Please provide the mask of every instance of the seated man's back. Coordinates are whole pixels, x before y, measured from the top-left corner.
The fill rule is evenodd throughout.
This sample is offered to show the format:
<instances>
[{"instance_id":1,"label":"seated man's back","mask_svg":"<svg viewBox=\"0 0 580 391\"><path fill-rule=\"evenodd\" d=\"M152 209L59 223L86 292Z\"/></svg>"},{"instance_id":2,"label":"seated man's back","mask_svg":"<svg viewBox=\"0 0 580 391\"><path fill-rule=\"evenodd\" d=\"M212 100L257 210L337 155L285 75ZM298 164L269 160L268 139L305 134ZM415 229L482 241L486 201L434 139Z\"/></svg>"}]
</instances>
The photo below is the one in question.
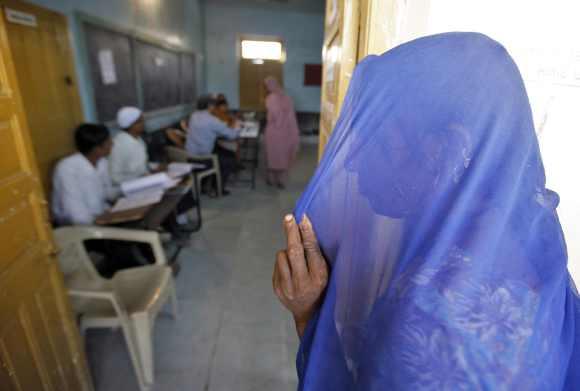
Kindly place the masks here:
<instances>
[{"instance_id":1,"label":"seated man's back","mask_svg":"<svg viewBox=\"0 0 580 391\"><path fill-rule=\"evenodd\" d=\"M205 155L213 153L215 146L216 138L221 137L229 139L235 139L239 136L239 131L229 127L223 122L213 115L209 111L214 102L210 97L203 97L199 99L197 110L191 116L189 123L189 130L187 135L186 148L189 153L193 155Z\"/></svg>"}]
</instances>

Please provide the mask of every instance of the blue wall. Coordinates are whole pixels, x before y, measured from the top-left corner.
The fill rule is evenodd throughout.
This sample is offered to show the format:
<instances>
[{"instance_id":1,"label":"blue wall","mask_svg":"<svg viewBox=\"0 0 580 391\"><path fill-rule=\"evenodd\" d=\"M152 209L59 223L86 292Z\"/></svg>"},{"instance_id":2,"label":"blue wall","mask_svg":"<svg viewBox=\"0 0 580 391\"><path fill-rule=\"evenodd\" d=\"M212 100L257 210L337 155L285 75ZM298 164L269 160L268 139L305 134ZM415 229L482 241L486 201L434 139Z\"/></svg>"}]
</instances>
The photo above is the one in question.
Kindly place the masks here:
<instances>
[{"instance_id":1,"label":"blue wall","mask_svg":"<svg viewBox=\"0 0 580 391\"><path fill-rule=\"evenodd\" d=\"M90 84L90 78L84 55L84 44L80 30L80 21L76 14L78 12L101 20L106 23L116 26L125 30L137 31L162 41L166 41L170 37L178 37L181 41L181 48L195 51L199 54L203 54L205 43L203 17L203 0L29 0L29 2L60 12L68 16L79 86L85 117L88 121L96 121L96 116ZM177 107L147 116L147 129L155 129L169 124L184 116L190 109L186 107ZM199 67L199 80L203 80L203 69ZM203 91L203 82L200 90Z\"/></svg>"},{"instance_id":2,"label":"blue wall","mask_svg":"<svg viewBox=\"0 0 580 391\"><path fill-rule=\"evenodd\" d=\"M287 61L284 65L284 82L286 90L294 99L298 111L320 112L320 87L303 87L304 73L304 63L321 63L321 55L324 31L324 13L318 13L284 10L268 7L236 4L232 2L222 3L215 1L208 3L205 10L206 20L206 66L207 90L211 92L224 92L234 108L239 108L239 63L237 47L239 34L251 34L277 36L282 38L286 43Z\"/></svg>"}]
</instances>

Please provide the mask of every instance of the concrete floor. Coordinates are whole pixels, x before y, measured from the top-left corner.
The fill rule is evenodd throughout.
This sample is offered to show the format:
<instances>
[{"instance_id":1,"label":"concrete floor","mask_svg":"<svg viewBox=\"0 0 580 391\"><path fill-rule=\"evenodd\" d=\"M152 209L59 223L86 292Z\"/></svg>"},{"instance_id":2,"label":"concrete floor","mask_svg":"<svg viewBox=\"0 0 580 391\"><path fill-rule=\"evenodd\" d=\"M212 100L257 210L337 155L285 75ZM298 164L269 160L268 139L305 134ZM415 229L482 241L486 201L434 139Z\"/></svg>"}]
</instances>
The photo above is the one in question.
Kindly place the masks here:
<instances>
[{"instance_id":1,"label":"concrete floor","mask_svg":"<svg viewBox=\"0 0 580 391\"><path fill-rule=\"evenodd\" d=\"M177 322L164 313L158 318L155 331L155 384L153 391L206 391L295 390L297 386L294 361L298 342L290 315L279 304L271 290L271 274L276 250L282 247L284 242L281 226L282 216L290 211L314 170L316 162L316 145L303 145L299 160L291 173L288 190L280 191L267 187L261 177L255 190L232 186L232 195L219 199L203 199L204 226L200 232L193 235L191 243L180 255L181 271L176 280L181 313ZM129 391L138 389L134 374L120 330L94 330L87 333L87 352L97 391Z\"/></svg>"}]
</instances>

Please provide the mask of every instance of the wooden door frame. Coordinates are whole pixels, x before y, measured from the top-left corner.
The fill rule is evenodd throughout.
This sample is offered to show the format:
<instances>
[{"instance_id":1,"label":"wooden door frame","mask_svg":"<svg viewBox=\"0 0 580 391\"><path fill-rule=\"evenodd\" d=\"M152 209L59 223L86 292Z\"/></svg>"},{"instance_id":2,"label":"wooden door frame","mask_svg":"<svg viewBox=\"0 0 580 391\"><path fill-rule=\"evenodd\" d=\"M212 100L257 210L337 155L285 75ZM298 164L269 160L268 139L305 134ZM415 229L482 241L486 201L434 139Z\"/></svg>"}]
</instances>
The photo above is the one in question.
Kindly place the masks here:
<instances>
[{"instance_id":1,"label":"wooden door frame","mask_svg":"<svg viewBox=\"0 0 580 391\"><path fill-rule=\"evenodd\" d=\"M340 113L343 102L355 67L358 62L359 28L360 24L361 4L361 0L327 0L327 17L325 23L325 34L323 50L323 62L329 45L336 40L340 47L340 55L337 62L339 67L336 84L336 94L331 113L325 112L325 104L328 102L326 88L327 82L327 68L328 64L323 64L323 81L321 99L321 116L319 140L319 158L321 158L328 140ZM337 14L335 20L328 20L328 13L334 1L337 6Z\"/></svg>"}]
</instances>

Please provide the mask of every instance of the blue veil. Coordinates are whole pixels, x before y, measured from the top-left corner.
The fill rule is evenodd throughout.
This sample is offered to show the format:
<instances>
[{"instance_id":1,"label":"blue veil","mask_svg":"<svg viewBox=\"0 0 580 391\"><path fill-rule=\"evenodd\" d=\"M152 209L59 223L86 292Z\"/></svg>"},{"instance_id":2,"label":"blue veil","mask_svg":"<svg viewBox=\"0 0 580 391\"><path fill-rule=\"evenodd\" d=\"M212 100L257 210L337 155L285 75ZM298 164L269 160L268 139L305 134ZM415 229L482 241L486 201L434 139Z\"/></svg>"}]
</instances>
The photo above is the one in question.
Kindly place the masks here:
<instances>
[{"instance_id":1,"label":"blue veil","mask_svg":"<svg viewBox=\"0 0 580 391\"><path fill-rule=\"evenodd\" d=\"M567 271L566 246L556 212L559 196L545 188L545 178L527 94L517 67L503 46L483 35L474 33L448 33L418 39L397 47L380 56L368 57L357 66L339 119L319 167L295 209L295 216L309 215L330 268L329 284L321 308L307 326L296 361L302 390L579 390L580 380L576 326L578 316L576 291Z\"/></svg>"}]
</instances>

